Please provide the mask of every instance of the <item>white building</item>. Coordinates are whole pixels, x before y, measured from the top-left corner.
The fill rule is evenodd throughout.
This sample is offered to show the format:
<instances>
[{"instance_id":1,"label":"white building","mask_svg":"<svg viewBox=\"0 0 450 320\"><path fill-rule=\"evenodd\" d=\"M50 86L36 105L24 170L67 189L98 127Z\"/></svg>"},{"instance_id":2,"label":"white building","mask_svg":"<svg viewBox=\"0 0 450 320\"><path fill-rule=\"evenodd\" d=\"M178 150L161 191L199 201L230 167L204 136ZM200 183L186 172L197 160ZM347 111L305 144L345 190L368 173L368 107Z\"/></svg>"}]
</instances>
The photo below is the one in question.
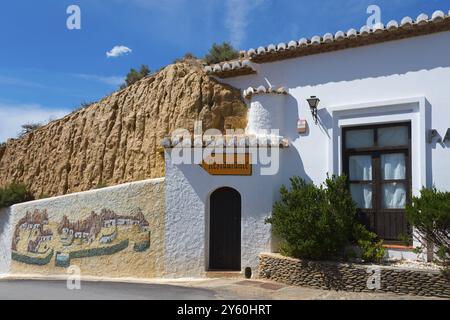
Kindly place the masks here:
<instances>
[{"instance_id":1,"label":"white building","mask_svg":"<svg viewBox=\"0 0 450 320\"><path fill-rule=\"evenodd\" d=\"M174 164L175 142L165 140L166 154L167 211L166 234L166 264L169 274L198 275L211 270L241 271L248 267L256 270L259 253L274 250L270 227L264 221L270 215L282 184L289 185L289 177L298 176L316 184L322 183L329 174L349 174L351 181L351 192L372 229L390 245L388 252L390 257L413 259L425 259L398 243L400 234L408 230L404 210L409 194L418 195L422 187L436 186L440 190L450 190L450 16L439 11L430 16L421 15L416 19L405 18L400 22L391 21L385 26L378 26L373 30L365 26L360 31L352 30L249 50L240 60L205 67L206 71L220 80L241 89L249 107L249 124L247 134L255 133L257 129L279 129L279 135L289 140L289 147L280 149L279 169L275 175L262 175L260 169L268 166L259 163L252 166L250 175L211 175L198 164ZM319 99L316 124L307 99L313 96Z\"/></svg>"},{"instance_id":2,"label":"white building","mask_svg":"<svg viewBox=\"0 0 450 320\"><path fill-rule=\"evenodd\" d=\"M117 235L117 230L114 231L114 232L108 235L102 235L99 241L100 243L105 244L113 242L116 239Z\"/></svg>"},{"instance_id":3,"label":"white building","mask_svg":"<svg viewBox=\"0 0 450 320\"><path fill-rule=\"evenodd\" d=\"M112 227L116 226L116 219L107 219L109 220L104 220L103 223L103 227Z\"/></svg>"},{"instance_id":4,"label":"white building","mask_svg":"<svg viewBox=\"0 0 450 320\"><path fill-rule=\"evenodd\" d=\"M117 224L118 226L129 225L133 225L133 220L130 218L121 218L117 219Z\"/></svg>"}]
</instances>

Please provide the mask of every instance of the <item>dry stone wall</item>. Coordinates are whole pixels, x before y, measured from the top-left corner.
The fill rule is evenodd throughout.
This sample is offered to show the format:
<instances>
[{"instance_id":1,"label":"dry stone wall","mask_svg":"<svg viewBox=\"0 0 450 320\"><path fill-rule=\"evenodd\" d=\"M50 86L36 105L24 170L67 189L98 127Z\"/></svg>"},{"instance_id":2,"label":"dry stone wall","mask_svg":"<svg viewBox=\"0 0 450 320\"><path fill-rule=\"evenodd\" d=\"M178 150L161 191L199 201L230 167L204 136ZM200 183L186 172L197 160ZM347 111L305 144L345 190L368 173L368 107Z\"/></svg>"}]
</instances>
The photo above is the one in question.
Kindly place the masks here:
<instances>
[{"instance_id":1,"label":"dry stone wall","mask_svg":"<svg viewBox=\"0 0 450 320\"><path fill-rule=\"evenodd\" d=\"M291 285L312 287L321 289L357 292L388 292L402 294L425 296L434 296L446 298L450 298L450 278L445 276L440 271L433 271L417 270L394 268L383 266L374 266L328 262L320 262L304 261L285 257L273 254L262 254L260 257L259 274L261 278L272 280ZM376 282L379 274L379 288ZM378 276L375 272L379 272Z\"/></svg>"}]
</instances>

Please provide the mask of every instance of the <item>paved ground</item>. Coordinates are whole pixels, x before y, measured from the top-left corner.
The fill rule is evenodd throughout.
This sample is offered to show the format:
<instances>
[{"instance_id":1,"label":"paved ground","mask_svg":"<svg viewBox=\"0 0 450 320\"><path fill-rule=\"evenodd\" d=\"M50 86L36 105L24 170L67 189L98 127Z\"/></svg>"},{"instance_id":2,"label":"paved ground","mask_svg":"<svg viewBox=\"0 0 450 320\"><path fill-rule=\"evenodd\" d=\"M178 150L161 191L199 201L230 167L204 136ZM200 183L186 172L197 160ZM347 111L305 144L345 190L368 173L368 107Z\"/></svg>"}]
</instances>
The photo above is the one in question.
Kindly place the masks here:
<instances>
[{"instance_id":1,"label":"paved ground","mask_svg":"<svg viewBox=\"0 0 450 320\"><path fill-rule=\"evenodd\" d=\"M17 299L34 300L117 300L154 300L168 300L175 299L197 300L215 299L214 292L210 290L184 287L175 285L149 284L98 282L81 282L81 290L68 290L65 281L20 280L18 281L0 281L0 299L19 300Z\"/></svg>"},{"instance_id":2,"label":"paved ground","mask_svg":"<svg viewBox=\"0 0 450 320\"><path fill-rule=\"evenodd\" d=\"M280 299L287 300L350 300L420 299L424 298L403 295L338 292L287 286L272 282L223 279L210 279L198 281L171 281L152 283L131 283L82 281L80 290L68 290L65 281L31 280L0 280L0 299L7 299L12 300L23 299L44 300L48 299L57 300L71 300L75 299L88 300L122 300L126 299L143 300L214 300L230 299L249 300L255 299L262 300Z\"/></svg>"}]
</instances>

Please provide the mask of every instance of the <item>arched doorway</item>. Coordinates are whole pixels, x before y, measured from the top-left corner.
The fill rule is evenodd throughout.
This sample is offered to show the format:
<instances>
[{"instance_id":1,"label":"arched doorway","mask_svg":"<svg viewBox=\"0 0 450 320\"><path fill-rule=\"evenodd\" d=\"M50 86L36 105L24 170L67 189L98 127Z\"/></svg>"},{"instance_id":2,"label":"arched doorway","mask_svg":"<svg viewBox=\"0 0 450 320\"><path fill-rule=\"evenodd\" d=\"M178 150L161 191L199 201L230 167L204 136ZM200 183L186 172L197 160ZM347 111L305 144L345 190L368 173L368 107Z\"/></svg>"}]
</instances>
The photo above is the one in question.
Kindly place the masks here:
<instances>
[{"instance_id":1,"label":"arched doorway","mask_svg":"<svg viewBox=\"0 0 450 320\"><path fill-rule=\"evenodd\" d=\"M212 193L210 197L209 244L209 270L214 271L241 271L241 195L234 189L226 187L217 190Z\"/></svg>"}]
</instances>

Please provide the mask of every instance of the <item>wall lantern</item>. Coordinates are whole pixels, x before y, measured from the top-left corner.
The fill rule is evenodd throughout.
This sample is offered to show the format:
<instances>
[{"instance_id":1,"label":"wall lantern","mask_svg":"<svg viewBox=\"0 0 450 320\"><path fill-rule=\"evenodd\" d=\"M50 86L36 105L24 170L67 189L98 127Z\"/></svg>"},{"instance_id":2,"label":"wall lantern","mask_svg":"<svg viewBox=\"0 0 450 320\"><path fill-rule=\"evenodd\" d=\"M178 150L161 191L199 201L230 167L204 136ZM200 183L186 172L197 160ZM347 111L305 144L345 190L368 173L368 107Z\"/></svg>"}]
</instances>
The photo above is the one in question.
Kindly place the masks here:
<instances>
[{"instance_id":1,"label":"wall lantern","mask_svg":"<svg viewBox=\"0 0 450 320\"><path fill-rule=\"evenodd\" d=\"M311 96L307 101L308 101L313 118L316 125L318 124L318 113L317 109L320 102L320 99L315 96Z\"/></svg>"}]
</instances>

